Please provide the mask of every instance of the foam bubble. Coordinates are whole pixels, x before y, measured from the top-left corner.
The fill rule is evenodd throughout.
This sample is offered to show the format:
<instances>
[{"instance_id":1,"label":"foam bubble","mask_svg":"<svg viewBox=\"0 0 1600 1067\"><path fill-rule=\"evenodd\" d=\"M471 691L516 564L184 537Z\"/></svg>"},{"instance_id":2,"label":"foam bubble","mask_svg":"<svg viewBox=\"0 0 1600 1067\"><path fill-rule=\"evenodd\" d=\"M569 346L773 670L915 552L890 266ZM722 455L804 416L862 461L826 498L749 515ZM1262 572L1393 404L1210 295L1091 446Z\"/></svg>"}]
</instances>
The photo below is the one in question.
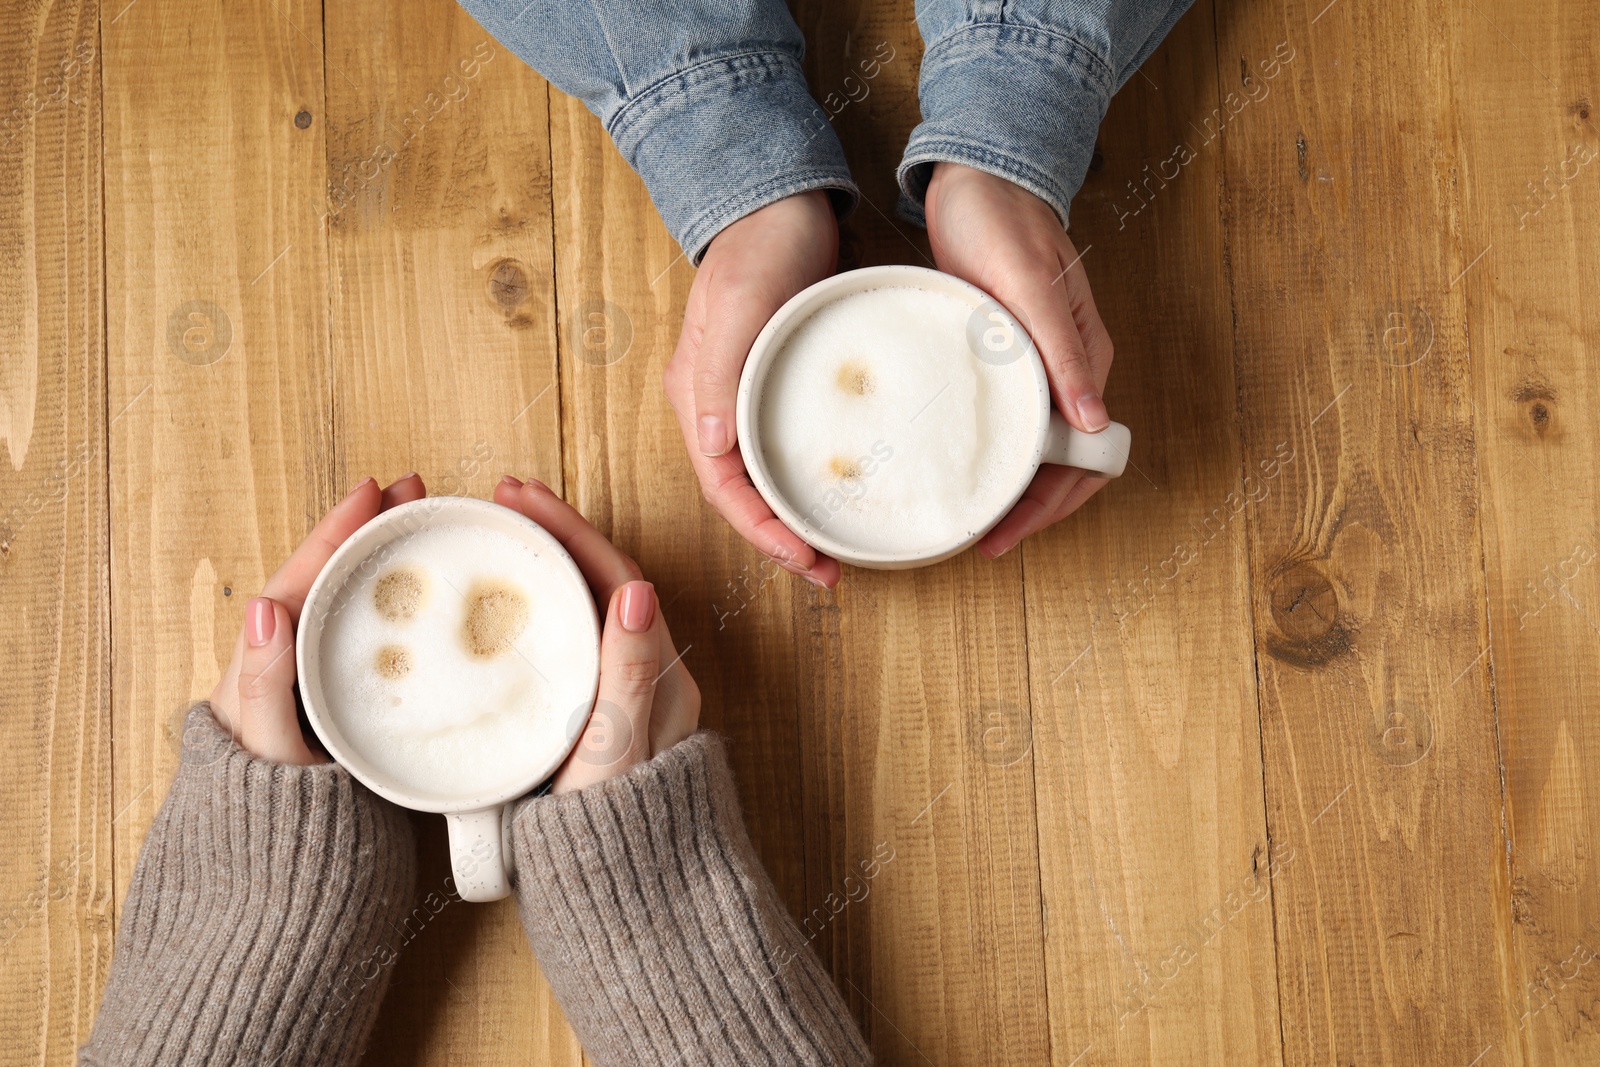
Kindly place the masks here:
<instances>
[{"instance_id":1,"label":"foam bubble","mask_svg":"<svg viewBox=\"0 0 1600 1067\"><path fill-rule=\"evenodd\" d=\"M528 601L524 593L509 582L478 580L467 594L462 633L468 652L480 660L507 654L526 628L529 615Z\"/></svg>"},{"instance_id":2,"label":"foam bubble","mask_svg":"<svg viewBox=\"0 0 1600 1067\"><path fill-rule=\"evenodd\" d=\"M378 650L374 662L374 667L381 676L391 679L400 679L410 672L412 661L411 653L405 646L392 644L383 646Z\"/></svg>"},{"instance_id":3,"label":"foam bubble","mask_svg":"<svg viewBox=\"0 0 1600 1067\"><path fill-rule=\"evenodd\" d=\"M978 359L967 345L966 328L974 307L956 296L909 286L891 286L850 294L819 309L792 330L769 369L757 402L757 432L767 468L782 498L823 532L863 552L915 555L933 552L982 530L996 517L1031 466L1040 413L1032 361L1019 359L999 364Z\"/></svg>"},{"instance_id":4,"label":"foam bubble","mask_svg":"<svg viewBox=\"0 0 1600 1067\"><path fill-rule=\"evenodd\" d=\"M589 697L599 662L587 628L573 622L589 611L589 590L552 555L497 531L467 524L440 524L404 534L383 548L384 566L355 569L336 598L341 608L328 617L320 640L323 705L346 742L383 775L414 793L465 797L496 792L522 778L533 761L564 746L571 712Z\"/></svg>"},{"instance_id":5,"label":"foam bubble","mask_svg":"<svg viewBox=\"0 0 1600 1067\"><path fill-rule=\"evenodd\" d=\"M412 618L421 607L427 588L425 572L411 567L399 566L392 568L381 575L374 586L373 593L374 604L379 614L390 621L399 622Z\"/></svg>"}]
</instances>

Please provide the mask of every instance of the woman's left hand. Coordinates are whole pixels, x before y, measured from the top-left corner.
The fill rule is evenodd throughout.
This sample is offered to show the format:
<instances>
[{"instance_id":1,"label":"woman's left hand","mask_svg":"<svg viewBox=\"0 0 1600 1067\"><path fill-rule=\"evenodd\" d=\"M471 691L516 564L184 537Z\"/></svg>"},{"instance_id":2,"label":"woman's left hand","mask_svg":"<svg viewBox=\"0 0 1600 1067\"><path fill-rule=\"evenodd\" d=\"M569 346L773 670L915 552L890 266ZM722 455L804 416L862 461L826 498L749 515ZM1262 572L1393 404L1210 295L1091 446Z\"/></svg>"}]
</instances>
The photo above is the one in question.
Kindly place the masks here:
<instances>
[{"instance_id":1,"label":"woman's left hand","mask_svg":"<svg viewBox=\"0 0 1600 1067\"><path fill-rule=\"evenodd\" d=\"M383 510L426 495L421 478L411 473L381 491L372 477L364 479L324 517L286 562L268 579L260 595L247 603L245 621L227 669L210 696L210 704L218 721L246 751L262 759L293 765L310 765L327 761L308 747L298 724L295 696L296 668L295 634L302 606L317 576L337 548L359 528Z\"/></svg>"}]
</instances>

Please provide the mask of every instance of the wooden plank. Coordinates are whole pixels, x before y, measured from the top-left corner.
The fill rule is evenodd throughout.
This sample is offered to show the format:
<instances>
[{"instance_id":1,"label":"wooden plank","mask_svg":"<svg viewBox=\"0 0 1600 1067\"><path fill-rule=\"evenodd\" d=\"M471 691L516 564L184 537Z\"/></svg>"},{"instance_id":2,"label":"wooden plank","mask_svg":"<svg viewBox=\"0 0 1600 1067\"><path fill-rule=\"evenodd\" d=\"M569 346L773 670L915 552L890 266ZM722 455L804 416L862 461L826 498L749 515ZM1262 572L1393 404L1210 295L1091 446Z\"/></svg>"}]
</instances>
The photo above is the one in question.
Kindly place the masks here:
<instances>
[{"instance_id":1,"label":"wooden plank","mask_svg":"<svg viewBox=\"0 0 1600 1067\"><path fill-rule=\"evenodd\" d=\"M505 471L560 483L559 392L555 371L549 158L545 85L453 2L434 0L424 4L356 3L326 10L328 134L326 221L331 255L331 323L337 480L342 486L370 473L387 480L417 469L432 492L487 498ZM370 1057L379 1062L507 1064L578 1062L579 1050L535 964L511 900L490 905L450 904L406 947L377 1027ZM449 872L442 818L418 816L422 891L441 889Z\"/></svg>"},{"instance_id":2,"label":"wooden plank","mask_svg":"<svg viewBox=\"0 0 1600 1067\"><path fill-rule=\"evenodd\" d=\"M1028 704L1019 561L996 564L970 553L911 576L910 572L847 572L833 603L803 607L797 613L796 651L806 760L808 895L804 914L882 1062L1043 1063L1048 1046L1038 858L1031 765L994 759L993 715Z\"/></svg>"},{"instance_id":3,"label":"wooden plank","mask_svg":"<svg viewBox=\"0 0 1600 1067\"><path fill-rule=\"evenodd\" d=\"M1200 4L1115 100L1101 131L1102 168L1091 172L1073 207L1072 233L1117 352L1106 399L1112 414L1134 429L1133 467L1068 521L1024 543L1034 776L1039 784L1039 837L1046 907L1053 1059L1057 1063L1271 1063L1280 1058L1270 895L1275 874L1294 861L1294 839L1269 840L1265 820L1245 537L1246 515L1283 490L1278 460L1266 471L1244 467L1235 420L1231 307L1218 203L1222 163L1218 146L1200 146L1189 126L1217 105L1212 5ZM1028 720L1018 714L1021 737L995 751L996 762L1025 758Z\"/></svg>"},{"instance_id":4,"label":"wooden plank","mask_svg":"<svg viewBox=\"0 0 1600 1067\"><path fill-rule=\"evenodd\" d=\"M1478 1063L1520 1060L1511 996L1514 978L1505 935L1509 901L1491 693L1480 654L1487 643L1472 404L1460 277L1478 251L1460 243L1450 51L1436 44L1453 6L1417 0L1380 9L1352 3L1219 11L1218 83L1223 109L1196 130L1223 148L1227 245L1234 298L1237 391L1247 471L1268 460L1285 441L1297 457L1247 521L1270 832L1296 855L1272 881L1285 1061ZM1432 349L1415 361L1384 331L1420 303L1431 309Z\"/></svg>"},{"instance_id":5,"label":"wooden plank","mask_svg":"<svg viewBox=\"0 0 1600 1067\"><path fill-rule=\"evenodd\" d=\"M1457 113L1461 141L1464 254L1484 258L1463 280L1473 364L1485 563L1493 644L1490 651L1511 839L1512 907L1519 968L1511 1005L1531 1063L1575 1065L1600 1061L1600 857L1591 844L1600 820L1600 790L1594 786L1600 739L1592 711L1600 702L1600 611L1595 607L1600 557L1600 467L1592 444L1600 427L1600 316L1589 296L1600 284L1592 247L1600 216L1600 136L1592 110L1600 101L1595 43L1600 24L1592 8L1544 2L1504 10L1476 4L1453 10Z\"/></svg>"},{"instance_id":6,"label":"wooden plank","mask_svg":"<svg viewBox=\"0 0 1600 1067\"><path fill-rule=\"evenodd\" d=\"M551 149L554 160L555 228L567 497L639 565L655 584L677 645L703 693L702 726L725 734L750 834L765 866L794 915L805 910L805 823L794 680L792 603L804 583L781 571L738 537L700 495L675 415L662 392L661 376L675 348L693 271L660 221L642 183L613 147L599 122L579 102L551 91Z\"/></svg>"},{"instance_id":7,"label":"wooden plank","mask_svg":"<svg viewBox=\"0 0 1600 1067\"><path fill-rule=\"evenodd\" d=\"M321 9L299 0L240 9L205 0L139 0L104 24L106 273L110 428L113 664L116 809L125 813L115 828L117 899L126 891L140 845L177 765L183 709L209 693L231 654L247 599L298 543L330 502L325 250L319 222L307 206L318 198L324 172L321 122L297 125L297 113L321 114L323 61L317 37Z\"/></svg>"},{"instance_id":8,"label":"wooden plank","mask_svg":"<svg viewBox=\"0 0 1600 1067\"><path fill-rule=\"evenodd\" d=\"M99 169L101 120L98 4L76 2L9 19L0 39L0 605L0 647L6 648L6 681L0 701L0 745L9 757L0 793L9 839L0 853L0 1026L9 1060L68 1064L87 1037L111 953L112 818L106 519L103 255Z\"/></svg>"},{"instance_id":9,"label":"wooden plank","mask_svg":"<svg viewBox=\"0 0 1600 1067\"><path fill-rule=\"evenodd\" d=\"M797 594L794 628L805 771L807 890L802 916L883 1063L1036 1063L1046 1060L1049 1046L1033 775L1028 761L999 765L983 741L991 713L1029 705L1021 554L994 563L970 553L934 568L908 572L847 571L836 595ZM895 165L918 116L916 77L922 49L911 2L866 6L817 2L796 5L796 19L807 32L810 86L844 143L865 199L841 233L841 270L885 261L931 265L924 231L896 217Z\"/></svg>"}]
</instances>

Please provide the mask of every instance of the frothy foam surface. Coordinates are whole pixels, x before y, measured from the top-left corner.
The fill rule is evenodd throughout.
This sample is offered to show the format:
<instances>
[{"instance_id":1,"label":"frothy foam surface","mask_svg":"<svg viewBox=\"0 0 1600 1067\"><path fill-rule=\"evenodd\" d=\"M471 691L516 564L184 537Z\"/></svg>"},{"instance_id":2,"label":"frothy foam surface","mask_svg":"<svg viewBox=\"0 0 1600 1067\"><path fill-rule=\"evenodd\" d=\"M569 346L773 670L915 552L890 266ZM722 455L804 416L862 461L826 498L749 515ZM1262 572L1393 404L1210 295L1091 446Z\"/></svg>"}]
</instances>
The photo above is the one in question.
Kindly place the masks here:
<instances>
[{"instance_id":1,"label":"frothy foam surface","mask_svg":"<svg viewBox=\"0 0 1600 1067\"><path fill-rule=\"evenodd\" d=\"M575 624L587 614L589 593L557 557L496 530L465 524L440 524L405 534L378 550L367 565L357 567L332 600L320 647L323 705L348 745L384 776L414 793L460 797L490 794L512 785L544 756L563 746L576 709L590 697L598 662L587 625Z\"/></svg>"},{"instance_id":2,"label":"frothy foam surface","mask_svg":"<svg viewBox=\"0 0 1600 1067\"><path fill-rule=\"evenodd\" d=\"M967 342L967 327L975 307L957 296L910 286L890 286L851 294L822 307L794 328L769 367L757 403L756 433L769 474L783 498L822 532L864 553L920 555L939 551L983 529L999 514L1031 465L1040 416L1036 379L1026 353L1001 366L975 357Z\"/></svg>"}]
</instances>

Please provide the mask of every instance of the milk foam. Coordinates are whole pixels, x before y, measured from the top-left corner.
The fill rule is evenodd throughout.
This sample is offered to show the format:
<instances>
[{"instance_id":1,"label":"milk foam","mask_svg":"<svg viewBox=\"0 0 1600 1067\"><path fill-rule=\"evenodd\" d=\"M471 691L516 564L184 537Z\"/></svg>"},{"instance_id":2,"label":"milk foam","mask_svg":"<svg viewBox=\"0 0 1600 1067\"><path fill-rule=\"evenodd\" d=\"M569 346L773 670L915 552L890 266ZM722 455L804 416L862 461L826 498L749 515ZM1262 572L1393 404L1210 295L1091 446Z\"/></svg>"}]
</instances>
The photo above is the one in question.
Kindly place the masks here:
<instances>
[{"instance_id":1,"label":"milk foam","mask_svg":"<svg viewBox=\"0 0 1600 1067\"><path fill-rule=\"evenodd\" d=\"M968 346L966 330L974 306L956 296L909 286L891 286L851 294L821 308L793 329L768 370L757 403L757 435L768 472L784 500L824 533L864 553L919 555L941 550L989 526L1031 467L1040 415L1036 381L1029 357L998 365L976 358Z\"/></svg>"},{"instance_id":2,"label":"milk foam","mask_svg":"<svg viewBox=\"0 0 1600 1067\"><path fill-rule=\"evenodd\" d=\"M403 535L375 553L371 566L359 566L335 596L321 638L322 704L347 743L385 777L415 793L459 797L489 794L515 784L542 755L562 748L576 710L589 699L599 662L588 625L574 624L588 613L589 591L549 552L492 530L467 524L442 524ZM490 631L496 638L490 655L483 641L486 604ZM514 605L519 595L527 610L524 617ZM400 607L397 611L396 588L406 591Z\"/></svg>"}]
</instances>

